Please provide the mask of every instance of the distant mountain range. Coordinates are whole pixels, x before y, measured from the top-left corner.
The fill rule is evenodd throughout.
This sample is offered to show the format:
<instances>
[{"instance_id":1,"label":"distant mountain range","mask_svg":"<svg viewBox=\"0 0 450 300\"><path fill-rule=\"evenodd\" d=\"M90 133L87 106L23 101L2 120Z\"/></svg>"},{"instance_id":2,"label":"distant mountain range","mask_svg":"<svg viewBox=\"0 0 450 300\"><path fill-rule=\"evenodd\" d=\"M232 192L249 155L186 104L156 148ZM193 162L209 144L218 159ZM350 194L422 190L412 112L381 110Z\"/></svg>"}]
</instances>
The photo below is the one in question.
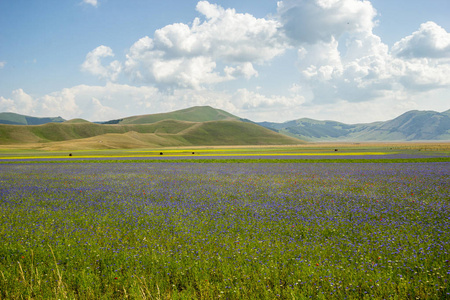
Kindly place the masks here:
<instances>
[{"instance_id":1,"label":"distant mountain range","mask_svg":"<svg viewBox=\"0 0 450 300\"><path fill-rule=\"evenodd\" d=\"M52 118L39 118L12 113L0 113L0 145L20 145L25 144L37 149L86 149L131 148L182 146L228 145L266 145L299 144L305 141L413 141L450 140L450 110L441 113L433 111L410 111L390 121L351 125L333 121L320 121L304 118L282 123L264 122L256 123L236 116L222 110L206 106L201 106L165 113L133 116L95 124L82 119L65 120L60 117Z\"/></svg>"},{"instance_id":2,"label":"distant mountain range","mask_svg":"<svg viewBox=\"0 0 450 300\"><path fill-rule=\"evenodd\" d=\"M334 121L321 121L305 118L282 123L262 122L257 124L271 129L277 132L308 141L415 141L438 140L450 140L450 110L441 113L433 111L418 111L414 110L405 113L396 118L389 121L350 125Z\"/></svg>"}]
</instances>

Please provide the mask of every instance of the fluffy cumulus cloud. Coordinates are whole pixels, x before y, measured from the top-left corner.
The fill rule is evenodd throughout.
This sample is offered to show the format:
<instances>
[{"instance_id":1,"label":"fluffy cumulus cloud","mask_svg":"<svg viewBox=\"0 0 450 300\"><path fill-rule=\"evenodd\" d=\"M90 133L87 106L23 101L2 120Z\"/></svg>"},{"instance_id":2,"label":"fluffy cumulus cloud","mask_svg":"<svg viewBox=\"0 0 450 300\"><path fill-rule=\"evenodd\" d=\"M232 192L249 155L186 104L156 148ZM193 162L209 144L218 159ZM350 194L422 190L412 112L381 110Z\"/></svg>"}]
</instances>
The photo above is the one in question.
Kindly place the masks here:
<instances>
[{"instance_id":1,"label":"fluffy cumulus cloud","mask_svg":"<svg viewBox=\"0 0 450 300\"><path fill-rule=\"evenodd\" d=\"M196 9L201 16L189 24L177 23L168 25L155 31L152 37L146 36L135 42L129 49L123 64L116 60L104 66L101 61L114 56L112 49L103 45L88 53L81 69L104 79L115 81L121 73L125 73L135 82L157 87L175 95L180 88L184 93L191 89L199 93L206 88L213 90L216 83L241 79L259 78L258 65L270 63L274 58L281 55L288 49L296 49L298 53L297 64L301 78L297 84L302 87L303 102L321 104L347 102L365 102L395 94L423 92L449 85L449 35L443 28L432 22L423 23L417 32L399 41L391 49L372 31L377 23L377 12L369 0L284 0L277 3L277 14L271 17L259 18L205 1L198 2ZM241 97L245 103L241 108L250 110L261 109L269 103L275 103L283 108L286 100L296 104L298 99L278 97L267 97L249 92Z\"/></svg>"},{"instance_id":2,"label":"fluffy cumulus cloud","mask_svg":"<svg viewBox=\"0 0 450 300\"><path fill-rule=\"evenodd\" d=\"M206 89L201 90L187 89L177 89L169 93L147 86L138 87L122 84L108 83L103 86L93 86L81 85L68 88L39 97L33 97L22 90L15 90L9 98L0 97L0 111L9 111L43 117L54 116L61 116L66 119L77 118L83 118L92 121L105 121L135 115L148 114L171 111L194 106L207 105L222 109L241 117L250 119L254 121L272 121L281 122L305 117L334 120L351 123L376 121L388 118L393 118L407 110L414 109L429 109L427 105L420 101L421 96L411 96L398 91L392 91L391 95L381 97L369 102L352 103L343 99L336 102L311 104L306 101L303 88L298 85L293 85L289 95L268 95L246 89L240 89L231 93ZM438 93L434 90L424 94L430 104L438 108L442 111L448 109L448 93ZM403 101L392 102L392 97Z\"/></svg>"},{"instance_id":3,"label":"fluffy cumulus cloud","mask_svg":"<svg viewBox=\"0 0 450 300\"><path fill-rule=\"evenodd\" d=\"M312 89L315 102L335 102L341 100L345 100L354 102L369 101L375 97L382 96L385 92L394 88L395 82L392 81L392 77L401 72L403 66L390 57L388 46L381 42L380 38L370 33L359 33L353 35L347 39L347 50L345 54L341 54L338 49L339 43L333 38L330 43L321 42L313 45L308 45L302 48L299 54L300 61L299 66L303 79L302 83Z\"/></svg>"},{"instance_id":4,"label":"fluffy cumulus cloud","mask_svg":"<svg viewBox=\"0 0 450 300\"><path fill-rule=\"evenodd\" d=\"M75 101L75 93L70 89L64 89L61 91L48 94L41 97L33 97L21 89L13 90L11 97L9 98L0 97L0 111L14 112L27 115L46 117L51 116L72 116L82 114L84 113L78 106Z\"/></svg>"},{"instance_id":5,"label":"fluffy cumulus cloud","mask_svg":"<svg viewBox=\"0 0 450 300\"><path fill-rule=\"evenodd\" d=\"M197 5L197 11L204 17L195 19L190 26L179 23L166 26L156 31L153 38L145 37L136 42L130 49L125 64L125 71L134 78L143 82L163 84L180 87L188 87L199 89L206 85L243 77L248 79L257 75L254 65L268 61L285 51L286 46L280 37L279 30L280 25L277 21L263 18L258 19L251 15L238 13L233 9L226 9L206 1L200 1Z\"/></svg>"},{"instance_id":6,"label":"fluffy cumulus cloud","mask_svg":"<svg viewBox=\"0 0 450 300\"><path fill-rule=\"evenodd\" d=\"M58 110L64 113L60 115L67 119L81 117L91 121L100 121L118 118L146 111L151 105L153 100L163 100L154 96L158 94L156 87L138 87L127 85L111 83L101 86L95 86L81 85L50 94L36 100L39 110L49 111L45 108L51 103Z\"/></svg>"},{"instance_id":7,"label":"fluffy cumulus cloud","mask_svg":"<svg viewBox=\"0 0 450 300\"><path fill-rule=\"evenodd\" d=\"M298 49L298 67L302 76L300 84L310 91L311 101L318 103L336 102L342 100L357 102L370 100L383 94L385 90L392 88L392 84L389 80L389 75L392 70L388 48L372 31L376 23L376 11L369 1L351 0L287 0L278 2L278 17L283 25L283 32Z\"/></svg>"},{"instance_id":8,"label":"fluffy cumulus cloud","mask_svg":"<svg viewBox=\"0 0 450 300\"><path fill-rule=\"evenodd\" d=\"M97 7L98 5L98 0L83 0L82 2L86 4L93 5L91 6Z\"/></svg>"},{"instance_id":9,"label":"fluffy cumulus cloud","mask_svg":"<svg viewBox=\"0 0 450 300\"><path fill-rule=\"evenodd\" d=\"M366 32L371 31L375 24L374 19L376 11L369 1L351 0L285 0L278 2L278 13L286 35L298 43L314 44L318 42L331 42L333 38L337 39L346 32Z\"/></svg>"},{"instance_id":10,"label":"fluffy cumulus cloud","mask_svg":"<svg viewBox=\"0 0 450 300\"><path fill-rule=\"evenodd\" d=\"M61 91L51 93L39 98L35 99L35 110L41 114L44 112L50 116L58 116L69 117L68 119L74 116L84 113L90 114L92 112L91 107L82 107L80 102L77 101L77 88L66 88Z\"/></svg>"},{"instance_id":11,"label":"fluffy cumulus cloud","mask_svg":"<svg viewBox=\"0 0 450 300\"><path fill-rule=\"evenodd\" d=\"M413 93L416 92L427 91L435 89L445 88L450 89L450 60L445 61L439 60L419 59L421 60L406 61L402 61L403 71L401 75L398 79L401 84L402 84L403 88Z\"/></svg>"},{"instance_id":12,"label":"fluffy cumulus cloud","mask_svg":"<svg viewBox=\"0 0 450 300\"><path fill-rule=\"evenodd\" d=\"M0 95L0 111L20 113L29 115L34 113L34 107L33 98L21 89L17 89L12 92L11 98L5 98Z\"/></svg>"},{"instance_id":13,"label":"fluffy cumulus cloud","mask_svg":"<svg viewBox=\"0 0 450 300\"><path fill-rule=\"evenodd\" d=\"M67 119L80 117L93 121L109 120L131 115L164 112L199 105L210 105L255 121L283 121L305 117L353 122L375 121L395 116L409 109L428 109L424 100L443 111L448 109L448 94L450 90L450 34L443 28L432 22L418 24L419 29L396 43L390 48L372 31L377 23L377 12L368 0L284 0L278 2L276 14L265 18L259 18L205 1L198 2L196 9L200 16L188 24L178 23L168 25L138 40L130 46L122 60L113 60L115 54L111 48L101 45L87 54L80 69L108 82L102 86L81 85L34 98L20 89L13 92L10 97L0 97L0 111L9 111L46 116L60 115ZM272 62L290 58L294 50L297 54L297 61L292 61L298 69L298 75L290 78L280 73L269 74ZM266 82L279 75L288 80L278 93L264 94ZM127 78L140 86L116 83ZM250 80L251 85L245 87L243 80ZM98 2L90 0L89 4L96 6ZM221 85L217 84L226 81L236 81ZM288 52L282 59L274 59ZM264 86L259 89L253 85Z\"/></svg>"},{"instance_id":14,"label":"fluffy cumulus cloud","mask_svg":"<svg viewBox=\"0 0 450 300\"><path fill-rule=\"evenodd\" d=\"M138 87L127 85L111 83L101 86L96 86L80 85L47 94L43 96L35 97L29 95L20 89L13 92L10 98L0 97L0 111L8 111L44 117L49 116L60 116L66 119L79 118L84 118L91 121L102 121L142 113L149 111L150 107L154 110L154 106L158 109L162 110L170 108L158 104L163 101L163 95L159 93L157 89L153 87Z\"/></svg>"},{"instance_id":15,"label":"fluffy cumulus cloud","mask_svg":"<svg viewBox=\"0 0 450 300\"><path fill-rule=\"evenodd\" d=\"M288 96L268 96L244 89L240 89L232 93L207 89L200 90L190 89L176 89L170 92L159 90L153 87L145 86L138 87L129 85L112 83L111 82L101 86L80 85L68 88L39 97L34 97L21 90L15 90L9 98L0 97L0 111L7 111L43 117L54 116L60 116L66 119L83 118L92 121L104 121L134 115L147 114L171 111L189 107L206 105L226 110L239 116L254 118L261 120L268 116L280 118L286 116L276 110L285 112L299 109L304 101L303 97L295 92Z\"/></svg>"},{"instance_id":16,"label":"fluffy cumulus cloud","mask_svg":"<svg viewBox=\"0 0 450 300\"><path fill-rule=\"evenodd\" d=\"M303 104L305 98L300 95L296 95L284 96L277 95L267 96L256 92L250 91L246 89L239 89L232 97L231 101L235 106L241 110L248 111L273 111L281 108L286 109L292 109L299 106Z\"/></svg>"},{"instance_id":17,"label":"fluffy cumulus cloud","mask_svg":"<svg viewBox=\"0 0 450 300\"><path fill-rule=\"evenodd\" d=\"M394 45L392 51L397 57L414 58L450 58L450 34L443 28L435 23L430 21L422 24L418 31L414 32L413 34L402 39Z\"/></svg>"},{"instance_id":18,"label":"fluffy cumulus cloud","mask_svg":"<svg viewBox=\"0 0 450 300\"><path fill-rule=\"evenodd\" d=\"M227 75L228 79L229 78L246 77L244 78L249 79L252 77L258 77L258 72L254 69L253 64L249 62L238 65L237 67L233 67L227 66L224 70Z\"/></svg>"},{"instance_id":19,"label":"fluffy cumulus cloud","mask_svg":"<svg viewBox=\"0 0 450 300\"><path fill-rule=\"evenodd\" d=\"M278 2L278 17L283 26L283 32L298 49L298 67L302 77L300 84L308 90L313 103L365 102L398 94L424 92L439 88L448 88L450 84L450 34L433 22L422 23L418 31L396 43L391 49L372 31L376 23L376 12L369 1L351 0L287 0Z\"/></svg>"},{"instance_id":20,"label":"fluffy cumulus cloud","mask_svg":"<svg viewBox=\"0 0 450 300\"><path fill-rule=\"evenodd\" d=\"M111 62L109 65L105 66L102 63L102 58L113 57L114 55L112 48L102 45L89 52L86 56L86 58L81 67L82 70L90 73L97 76L102 79L106 79L108 80L115 81L121 72L122 66L120 62L116 60Z\"/></svg>"}]
</instances>

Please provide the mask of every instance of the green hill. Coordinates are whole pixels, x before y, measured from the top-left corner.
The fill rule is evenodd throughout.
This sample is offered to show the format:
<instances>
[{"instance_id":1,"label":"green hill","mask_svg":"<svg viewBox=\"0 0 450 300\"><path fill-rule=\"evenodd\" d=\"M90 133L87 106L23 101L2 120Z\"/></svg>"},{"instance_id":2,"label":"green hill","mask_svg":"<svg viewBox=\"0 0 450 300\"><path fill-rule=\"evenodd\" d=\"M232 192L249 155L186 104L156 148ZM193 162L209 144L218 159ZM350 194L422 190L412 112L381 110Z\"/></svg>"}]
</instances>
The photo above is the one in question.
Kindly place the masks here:
<instances>
[{"instance_id":1,"label":"green hill","mask_svg":"<svg viewBox=\"0 0 450 300\"><path fill-rule=\"evenodd\" d=\"M166 113L151 114L136 116L129 117L121 119L113 120L102 123L105 124L147 124L169 119L174 120L184 121L199 122L214 121L223 120L239 120L239 118L229 113L222 110L213 108L209 106L198 106Z\"/></svg>"},{"instance_id":2,"label":"green hill","mask_svg":"<svg viewBox=\"0 0 450 300\"><path fill-rule=\"evenodd\" d=\"M41 118L28 116L14 113L7 112L4 112L0 113L0 124L23 125L39 125L52 122L59 123L66 121L63 118L59 117L49 117Z\"/></svg>"},{"instance_id":3,"label":"green hill","mask_svg":"<svg viewBox=\"0 0 450 300\"><path fill-rule=\"evenodd\" d=\"M63 122L66 124L82 123L90 123L90 122L84 119L78 118L76 118L74 119L69 120Z\"/></svg>"},{"instance_id":4,"label":"green hill","mask_svg":"<svg viewBox=\"0 0 450 300\"><path fill-rule=\"evenodd\" d=\"M255 124L238 121L212 121L210 122L204 122L180 133L180 136L193 145L264 145L297 144L303 143L301 140L276 133L272 131Z\"/></svg>"},{"instance_id":5,"label":"green hill","mask_svg":"<svg viewBox=\"0 0 450 300\"><path fill-rule=\"evenodd\" d=\"M51 143L59 143L57 147L75 147L111 148L151 147L205 145L262 145L299 144L301 140L312 141L409 141L450 140L450 110L441 113L433 111L409 111L390 121L351 125L333 121L321 121L305 118L282 123L261 122L257 123L242 119L227 112L207 106L198 106L173 112L135 116L99 123L92 123L83 119L74 119L66 121L61 118L38 118L12 113L0 113L0 145L16 145L38 143L43 143L48 147L53 147Z\"/></svg>"},{"instance_id":6,"label":"green hill","mask_svg":"<svg viewBox=\"0 0 450 300\"><path fill-rule=\"evenodd\" d=\"M117 148L132 148L178 146L227 145L270 145L301 144L301 140L282 135L255 124L232 120L201 122L193 122L173 120L165 120L150 124L118 124L108 125L85 122L51 123L36 126L0 125L0 145L28 145L32 148L59 149L94 149Z\"/></svg>"}]
</instances>

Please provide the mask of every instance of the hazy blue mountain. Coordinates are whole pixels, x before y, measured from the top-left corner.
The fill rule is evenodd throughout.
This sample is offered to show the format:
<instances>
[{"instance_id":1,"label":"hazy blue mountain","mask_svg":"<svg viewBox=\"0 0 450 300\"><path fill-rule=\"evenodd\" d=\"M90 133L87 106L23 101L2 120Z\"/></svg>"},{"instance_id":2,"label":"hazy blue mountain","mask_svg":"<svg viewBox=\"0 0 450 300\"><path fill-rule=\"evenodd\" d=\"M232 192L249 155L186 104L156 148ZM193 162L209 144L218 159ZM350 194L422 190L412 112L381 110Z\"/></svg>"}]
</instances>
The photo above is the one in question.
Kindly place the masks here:
<instances>
[{"instance_id":1,"label":"hazy blue mountain","mask_svg":"<svg viewBox=\"0 0 450 300\"><path fill-rule=\"evenodd\" d=\"M2 112L4 113L0 113L0 124L21 125L40 125L48 123L60 123L65 121L63 118L59 117L46 117L42 118L23 115L9 112Z\"/></svg>"},{"instance_id":2,"label":"hazy blue mountain","mask_svg":"<svg viewBox=\"0 0 450 300\"><path fill-rule=\"evenodd\" d=\"M309 141L335 141L339 140L346 141L408 141L431 140L450 140L450 110L441 113L433 111L414 111L407 112L392 120L382 122L378 122L363 124L355 124L351 125L333 121L319 121L306 118L280 123L262 122L258 124L278 132L294 137Z\"/></svg>"}]
</instances>

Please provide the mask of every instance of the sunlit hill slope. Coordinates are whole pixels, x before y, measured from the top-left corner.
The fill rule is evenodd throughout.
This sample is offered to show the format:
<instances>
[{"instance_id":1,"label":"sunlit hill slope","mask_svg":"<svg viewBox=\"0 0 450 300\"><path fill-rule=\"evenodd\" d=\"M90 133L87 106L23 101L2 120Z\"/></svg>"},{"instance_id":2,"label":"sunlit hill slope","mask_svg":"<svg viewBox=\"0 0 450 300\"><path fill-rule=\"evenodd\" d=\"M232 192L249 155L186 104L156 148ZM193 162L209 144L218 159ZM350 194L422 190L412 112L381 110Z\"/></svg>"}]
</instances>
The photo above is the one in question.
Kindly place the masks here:
<instances>
[{"instance_id":1,"label":"sunlit hill slope","mask_svg":"<svg viewBox=\"0 0 450 300\"><path fill-rule=\"evenodd\" d=\"M283 135L255 124L241 121L236 117L225 112L207 107L198 107L166 114L139 116L122 119L117 122L106 122L109 124L96 124L80 119L72 120L61 123L49 123L41 125L0 125L0 144L13 146L21 148L25 147L30 148L52 150L89 149L133 148L218 145L266 145L301 144L301 140Z\"/></svg>"}]
</instances>

